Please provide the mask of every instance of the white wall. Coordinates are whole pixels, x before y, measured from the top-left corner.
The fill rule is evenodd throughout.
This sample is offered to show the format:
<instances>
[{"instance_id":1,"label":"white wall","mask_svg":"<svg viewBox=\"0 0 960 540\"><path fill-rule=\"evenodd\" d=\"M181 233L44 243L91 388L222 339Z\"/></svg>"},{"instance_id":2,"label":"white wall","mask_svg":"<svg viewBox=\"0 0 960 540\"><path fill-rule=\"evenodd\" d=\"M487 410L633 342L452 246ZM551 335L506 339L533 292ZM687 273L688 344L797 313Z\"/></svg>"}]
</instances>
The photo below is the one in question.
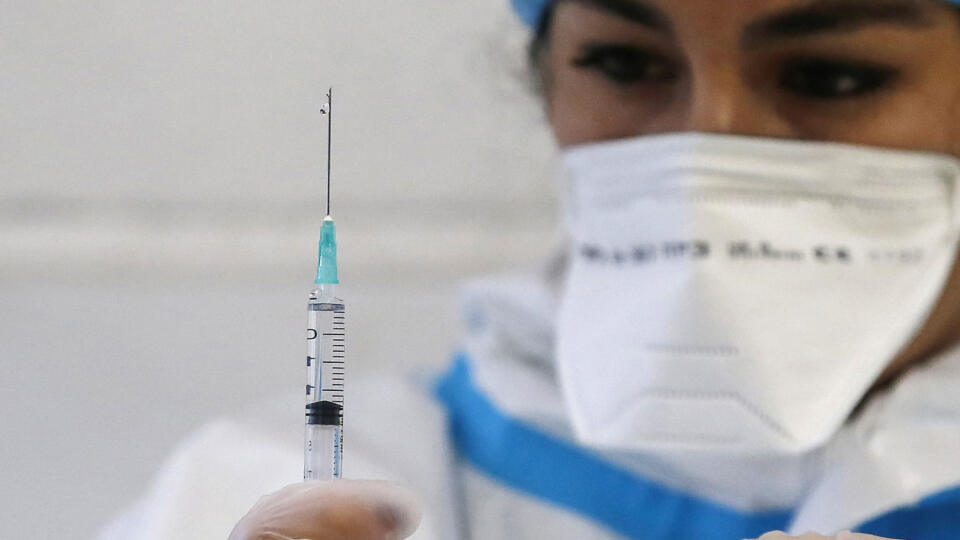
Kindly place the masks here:
<instances>
[{"instance_id":1,"label":"white wall","mask_svg":"<svg viewBox=\"0 0 960 540\"><path fill-rule=\"evenodd\" d=\"M304 301L314 264L325 158L325 124L317 111L327 84L335 87L333 208L340 234L341 273L350 311L350 347L356 372L442 364L458 332L452 295L459 279L540 258L553 238L554 200L549 157L552 150L537 103L521 83L523 30L509 15L505 0L464 2L387 0L90 2L0 0L0 373L4 441L0 448L0 538L85 538L139 492L174 443L211 416L230 412L268 396L301 390Z\"/></svg>"}]
</instances>

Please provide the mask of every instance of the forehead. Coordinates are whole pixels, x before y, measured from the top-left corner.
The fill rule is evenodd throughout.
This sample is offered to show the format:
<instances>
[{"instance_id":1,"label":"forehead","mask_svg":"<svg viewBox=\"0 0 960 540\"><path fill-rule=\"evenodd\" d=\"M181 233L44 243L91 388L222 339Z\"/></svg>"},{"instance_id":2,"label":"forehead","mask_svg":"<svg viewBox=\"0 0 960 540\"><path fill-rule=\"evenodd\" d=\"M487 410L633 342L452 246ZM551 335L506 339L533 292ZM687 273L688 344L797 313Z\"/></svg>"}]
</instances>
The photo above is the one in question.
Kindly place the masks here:
<instances>
[{"instance_id":1,"label":"forehead","mask_svg":"<svg viewBox=\"0 0 960 540\"><path fill-rule=\"evenodd\" d=\"M944 25L957 26L957 11L942 0L559 0L560 4L568 4L568 8L558 7L560 17L577 26L576 22L602 24L603 19L621 26L637 26L663 34L709 41L724 37L739 37L744 46L759 46L770 40L830 33L846 33L872 26L896 27L901 30L925 30ZM589 15L604 15L599 21Z\"/></svg>"},{"instance_id":2,"label":"forehead","mask_svg":"<svg viewBox=\"0 0 960 540\"><path fill-rule=\"evenodd\" d=\"M716 21L728 21L745 23L771 16L787 13L866 13L886 15L890 18L911 17L918 13L932 13L944 5L942 0L621 0L641 7L647 6L673 18L697 18Z\"/></svg>"},{"instance_id":3,"label":"forehead","mask_svg":"<svg viewBox=\"0 0 960 540\"><path fill-rule=\"evenodd\" d=\"M768 14L788 9L811 5L817 2L808 0L663 0L625 0L640 5L645 4L655 8L672 17L696 17L700 16L719 17L723 20L738 20L745 21Z\"/></svg>"},{"instance_id":4,"label":"forehead","mask_svg":"<svg viewBox=\"0 0 960 540\"><path fill-rule=\"evenodd\" d=\"M898 16L911 17L918 13L929 14L938 13L942 15L950 10L949 3L955 3L960 7L960 0L738 0L557 0L559 4L572 3L601 8L620 14L646 12L671 18L704 18L729 21L745 21L786 12L832 12L881 14L892 20Z\"/></svg>"}]
</instances>

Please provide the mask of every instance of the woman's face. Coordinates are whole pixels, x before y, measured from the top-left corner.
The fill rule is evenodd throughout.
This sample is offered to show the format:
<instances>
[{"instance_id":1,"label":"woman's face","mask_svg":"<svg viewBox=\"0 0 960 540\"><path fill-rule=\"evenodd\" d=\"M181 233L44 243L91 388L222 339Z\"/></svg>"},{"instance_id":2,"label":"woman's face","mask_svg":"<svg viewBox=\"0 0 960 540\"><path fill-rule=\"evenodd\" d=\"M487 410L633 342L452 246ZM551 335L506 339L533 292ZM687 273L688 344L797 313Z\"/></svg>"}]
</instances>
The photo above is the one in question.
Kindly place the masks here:
<instances>
[{"instance_id":1,"label":"woman's face","mask_svg":"<svg viewBox=\"0 0 960 540\"><path fill-rule=\"evenodd\" d=\"M687 131L723 133L851 143L941 152L960 156L960 14L942 1L924 0L558 0L542 61L549 118L560 146L647 134Z\"/></svg>"},{"instance_id":2,"label":"woman's face","mask_svg":"<svg viewBox=\"0 0 960 540\"><path fill-rule=\"evenodd\" d=\"M960 157L960 12L940 0L558 0L540 58L548 113L558 143L562 146L649 134L689 131L828 141L947 153ZM878 380L879 386L912 365L960 341L960 265L958 261L935 308L914 340L898 354Z\"/></svg>"}]
</instances>

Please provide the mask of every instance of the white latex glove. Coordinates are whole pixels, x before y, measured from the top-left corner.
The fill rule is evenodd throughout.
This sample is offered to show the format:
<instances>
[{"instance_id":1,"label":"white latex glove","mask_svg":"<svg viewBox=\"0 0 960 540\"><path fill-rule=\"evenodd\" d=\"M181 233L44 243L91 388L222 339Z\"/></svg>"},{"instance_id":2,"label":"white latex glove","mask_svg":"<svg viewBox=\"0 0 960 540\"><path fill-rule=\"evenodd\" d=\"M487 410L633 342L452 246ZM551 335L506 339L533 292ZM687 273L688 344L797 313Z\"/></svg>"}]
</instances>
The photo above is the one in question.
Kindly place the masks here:
<instances>
[{"instance_id":1,"label":"white latex glove","mask_svg":"<svg viewBox=\"0 0 960 540\"><path fill-rule=\"evenodd\" d=\"M303 482L287 486L272 494L262 497L237 524L228 540L397 540L407 537L414 532L421 519L421 512L415 496L409 491L394 484L375 481L336 480Z\"/></svg>"},{"instance_id":2,"label":"white latex glove","mask_svg":"<svg viewBox=\"0 0 960 540\"><path fill-rule=\"evenodd\" d=\"M842 532L835 536L825 536L815 533L810 532L799 536L791 536L783 532L777 531L773 531L765 534L756 540L893 540L862 533Z\"/></svg>"}]
</instances>

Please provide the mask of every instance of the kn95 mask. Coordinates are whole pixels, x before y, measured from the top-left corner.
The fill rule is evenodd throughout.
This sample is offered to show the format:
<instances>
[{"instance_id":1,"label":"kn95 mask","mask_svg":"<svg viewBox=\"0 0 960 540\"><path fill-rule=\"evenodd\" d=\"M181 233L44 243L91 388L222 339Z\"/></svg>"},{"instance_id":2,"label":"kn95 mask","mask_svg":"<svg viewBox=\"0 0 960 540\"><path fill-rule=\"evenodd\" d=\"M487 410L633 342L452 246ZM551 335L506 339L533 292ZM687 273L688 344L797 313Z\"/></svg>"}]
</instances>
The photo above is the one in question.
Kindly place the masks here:
<instances>
[{"instance_id":1,"label":"kn95 mask","mask_svg":"<svg viewBox=\"0 0 960 540\"><path fill-rule=\"evenodd\" d=\"M614 449L719 448L734 452L798 453L819 446L830 438L885 367L921 326L937 299L955 259L958 236L958 161L942 156L841 145L706 134L683 134L639 138L574 147L564 152L566 228L570 239L570 264L558 322L557 358L560 381L578 438L589 445Z\"/></svg>"}]
</instances>

